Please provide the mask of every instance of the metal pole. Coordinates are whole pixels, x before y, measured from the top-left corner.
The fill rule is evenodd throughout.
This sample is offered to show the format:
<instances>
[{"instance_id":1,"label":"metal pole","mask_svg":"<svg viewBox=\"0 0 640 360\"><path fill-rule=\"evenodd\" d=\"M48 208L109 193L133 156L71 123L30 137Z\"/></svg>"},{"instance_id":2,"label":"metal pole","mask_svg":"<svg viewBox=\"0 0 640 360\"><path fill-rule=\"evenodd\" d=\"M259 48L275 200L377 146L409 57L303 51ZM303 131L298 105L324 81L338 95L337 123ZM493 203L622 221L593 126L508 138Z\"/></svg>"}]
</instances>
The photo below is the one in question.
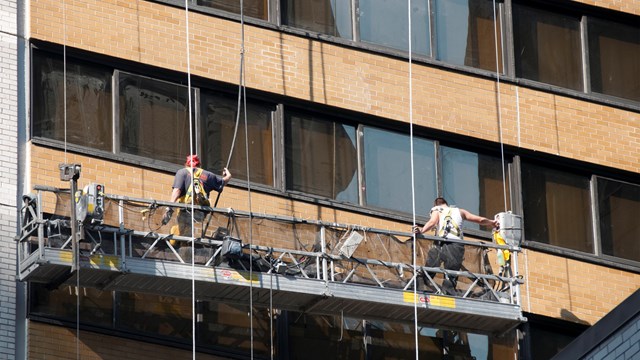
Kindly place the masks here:
<instances>
[{"instance_id":1,"label":"metal pole","mask_svg":"<svg viewBox=\"0 0 640 360\"><path fill-rule=\"evenodd\" d=\"M121 233L119 237L120 241L121 255L120 253L121 259L121 271L125 271L127 267L126 264L126 255L127 255L125 247L125 238L124 231L125 227L124 220L124 203L121 199L119 202L119 210L118 214L119 218L119 225ZM117 250L117 245L116 248Z\"/></svg>"},{"instance_id":2,"label":"metal pole","mask_svg":"<svg viewBox=\"0 0 640 360\"><path fill-rule=\"evenodd\" d=\"M76 217L76 209L75 194L77 190L77 181L75 177L70 180L70 213L72 246L72 261L71 272L73 272L77 269L78 261L78 257L77 232L78 225Z\"/></svg>"},{"instance_id":3,"label":"metal pole","mask_svg":"<svg viewBox=\"0 0 640 360\"><path fill-rule=\"evenodd\" d=\"M76 215L76 207L75 194L77 190L77 181L80 176L81 166L80 164L59 164L60 174L60 179L63 181L70 181L70 210L71 232L72 254L72 261L71 272L73 272L77 269L78 259L79 259L77 241L78 225Z\"/></svg>"},{"instance_id":4,"label":"metal pole","mask_svg":"<svg viewBox=\"0 0 640 360\"><path fill-rule=\"evenodd\" d=\"M518 258L517 253L523 249L518 249L518 251L511 251L511 255L513 263L512 274L510 274L514 285L511 288L513 289L515 286L515 291L512 296L515 297L515 303L518 305L521 305L520 292L520 284L514 280L518 279ZM512 298L510 303L514 303L514 299Z\"/></svg>"},{"instance_id":5,"label":"metal pole","mask_svg":"<svg viewBox=\"0 0 640 360\"><path fill-rule=\"evenodd\" d=\"M325 231L325 227L323 226L322 225L320 229L321 233L321 250L323 254L326 254L326 248ZM323 280L328 281L327 266L327 262L326 257L323 257L322 262L322 268Z\"/></svg>"}]
</instances>

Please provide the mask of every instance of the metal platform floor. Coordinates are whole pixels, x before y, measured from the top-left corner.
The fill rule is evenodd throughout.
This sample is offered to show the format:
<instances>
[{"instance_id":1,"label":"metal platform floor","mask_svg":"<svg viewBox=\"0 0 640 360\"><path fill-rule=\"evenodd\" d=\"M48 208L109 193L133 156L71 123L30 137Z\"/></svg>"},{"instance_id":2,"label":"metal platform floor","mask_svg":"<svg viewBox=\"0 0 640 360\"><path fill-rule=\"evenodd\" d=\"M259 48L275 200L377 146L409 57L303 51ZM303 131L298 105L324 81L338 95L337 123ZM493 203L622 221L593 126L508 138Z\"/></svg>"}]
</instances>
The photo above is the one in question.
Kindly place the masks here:
<instances>
[{"instance_id":1,"label":"metal platform floor","mask_svg":"<svg viewBox=\"0 0 640 360\"><path fill-rule=\"evenodd\" d=\"M55 283L101 289L107 291L137 292L180 297L191 297L194 290L196 300L212 300L237 304L249 302L250 297L255 306L269 307L271 303L274 308L316 314L328 314L387 321L413 323L416 316L419 324L424 326L498 335L514 328L524 321L519 305L469 298L463 298L397 289L292 276L272 273L240 271L222 266L208 266L164 260L94 254L80 256L78 270L72 272L72 251L64 249L44 248L41 257L36 251L22 262L20 280L42 283Z\"/></svg>"}]
</instances>

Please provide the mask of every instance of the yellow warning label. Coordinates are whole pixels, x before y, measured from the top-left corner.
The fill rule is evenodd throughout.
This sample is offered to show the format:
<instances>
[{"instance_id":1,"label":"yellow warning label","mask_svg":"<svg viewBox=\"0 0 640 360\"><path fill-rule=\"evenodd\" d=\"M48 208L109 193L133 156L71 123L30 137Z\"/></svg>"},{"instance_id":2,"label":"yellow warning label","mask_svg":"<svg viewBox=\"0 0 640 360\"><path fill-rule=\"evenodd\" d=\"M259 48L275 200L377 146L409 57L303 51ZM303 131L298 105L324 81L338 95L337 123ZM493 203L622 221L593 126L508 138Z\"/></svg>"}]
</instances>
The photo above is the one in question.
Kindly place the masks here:
<instances>
[{"instance_id":1,"label":"yellow warning label","mask_svg":"<svg viewBox=\"0 0 640 360\"><path fill-rule=\"evenodd\" d=\"M105 266L110 268L113 269L118 269L120 266L120 258L116 256L110 256L102 255L100 256L91 256L89 260L91 265L103 267Z\"/></svg>"},{"instance_id":2,"label":"yellow warning label","mask_svg":"<svg viewBox=\"0 0 640 360\"><path fill-rule=\"evenodd\" d=\"M416 293L410 292L403 292L403 301L407 303L414 303L423 304L427 302L428 301L425 295L423 294Z\"/></svg>"},{"instance_id":3,"label":"yellow warning label","mask_svg":"<svg viewBox=\"0 0 640 360\"><path fill-rule=\"evenodd\" d=\"M445 307L450 308L454 308L456 307L455 298L437 296L431 295L433 296L429 296L429 304L433 306Z\"/></svg>"},{"instance_id":4,"label":"yellow warning label","mask_svg":"<svg viewBox=\"0 0 640 360\"><path fill-rule=\"evenodd\" d=\"M223 279L232 280L243 282L251 282L255 284L259 284L259 277L255 272L249 276L249 272L244 271L240 272L233 270L228 269L224 269L219 272Z\"/></svg>"},{"instance_id":5,"label":"yellow warning label","mask_svg":"<svg viewBox=\"0 0 640 360\"><path fill-rule=\"evenodd\" d=\"M72 253L70 252L60 252L59 255L60 260L67 263L71 264L72 262Z\"/></svg>"}]
</instances>

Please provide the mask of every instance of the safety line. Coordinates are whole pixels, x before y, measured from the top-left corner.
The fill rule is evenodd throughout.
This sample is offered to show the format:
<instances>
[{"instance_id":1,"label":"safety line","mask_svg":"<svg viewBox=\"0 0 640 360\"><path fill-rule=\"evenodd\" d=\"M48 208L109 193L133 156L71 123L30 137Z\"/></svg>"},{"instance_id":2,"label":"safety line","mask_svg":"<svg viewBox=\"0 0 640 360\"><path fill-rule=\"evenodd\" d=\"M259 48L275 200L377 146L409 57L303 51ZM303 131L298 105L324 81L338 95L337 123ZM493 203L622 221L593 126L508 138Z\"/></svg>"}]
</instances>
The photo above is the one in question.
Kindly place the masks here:
<instances>
[{"instance_id":1,"label":"safety line","mask_svg":"<svg viewBox=\"0 0 640 360\"><path fill-rule=\"evenodd\" d=\"M521 143L520 136L520 115L519 96L519 86L517 85L515 86L516 94L516 111L517 119L516 117L517 133L517 145L519 148Z\"/></svg>"},{"instance_id":2,"label":"safety line","mask_svg":"<svg viewBox=\"0 0 640 360\"><path fill-rule=\"evenodd\" d=\"M63 22L63 100L64 98L63 105L64 129L64 155L65 163L67 163L67 94L66 77L67 79L66 70L67 57L66 54L66 44L67 40L66 27L66 2L67 1L63 0L62 4ZM72 196L73 199L73 193Z\"/></svg>"},{"instance_id":3,"label":"safety line","mask_svg":"<svg viewBox=\"0 0 640 360\"><path fill-rule=\"evenodd\" d=\"M238 96L237 101L236 122L232 142L226 166L228 169L234 151L237 134L239 123L240 117L241 103L243 98L242 93L243 84L244 64L244 40L241 40L242 44L241 43L240 56L239 75ZM241 27L244 27L243 16L241 13ZM241 38L244 39L244 35L241 35ZM242 34L245 30L241 30Z\"/></svg>"},{"instance_id":4,"label":"safety line","mask_svg":"<svg viewBox=\"0 0 640 360\"><path fill-rule=\"evenodd\" d=\"M67 37L66 28L67 24L66 9L66 1L62 1L63 29L63 111L64 133L64 162L67 163L67 87L67 62L66 47ZM80 360L80 292L80 277L79 254L79 243L76 242L79 233L75 230L75 237L71 240L75 243L74 266L76 270L76 340L76 358ZM70 194L70 199L73 207L75 205L74 198L75 194ZM77 222L71 226L78 226Z\"/></svg>"},{"instance_id":5,"label":"safety line","mask_svg":"<svg viewBox=\"0 0 640 360\"><path fill-rule=\"evenodd\" d=\"M414 165L413 121L413 97L412 74L412 33L411 0L407 0L408 26L408 60L409 109L410 131L410 150L412 206L412 230L416 225L415 182ZM417 301L417 277L416 254L416 233L412 231L413 235L413 249L412 253L413 273L413 283L414 321L415 353L416 360L419 360L419 343L418 324Z\"/></svg>"},{"instance_id":6,"label":"safety line","mask_svg":"<svg viewBox=\"0 0 640 360\"><path fill-rule=\"evenodd\" d=\"M248 128L245 79L245 33L244 10L243 0L240 0L241 45L240 54L240 71L238 103L238 110L236 119L236 128L234 132L234 136L231 150L229 155L228 164L230 163L235 143L237 130L239 122L240 104L242 98L242 109L244 121L245 143L246 177L247 175L247 190L249 221L249 235L249 291L249 308L250 330L250 358L254 359L254 335L253 312L253 280L253 263L252 250L253 246L252 227L253 218L252 211L250 171L249 161ZM270 302L271 300L271 291L270 293ZM270 352L273 353L273 348Z\"/></svg>"},{"instance_id":7,"label":"safety line","mask_svg":"<svg viewBox=\"0 0 640 360\"><path fill-rule=\"evenodd\" d=\"M194 239L195 223L195 200L195 196L191 196L191 236L190 240L191 254L191 279L192 295L191 299L192 333L192 356L193 360L196 359L196 305L195 278L195 243ZM190 66L190 43L189 39L190 35L189 28L189 15L188 0L185 0L185 11L186 43L187 70L188 104L188 112L187 116L189 124L190 155L196 153L194 150L193 137L192 101L191 75ZM194 168L193 161L190 161L191 187L193 190L195 181L194 176Z\"/></svg>"},{"instance_id":8,"label":"safety line","mask_svg":"<svg viewBox=\"0 0 640 360\"><path fill-rule=\"evenodd\" d=\"M503 138L502 127L501 101L500 76L500 66L498 49L503 49L502 45L503 37L501 36L500 48L498 45L498 32L497 27L498 21L496 5L496 1L493 0L494 35L495 58L496 64L496 77L497 83L496 87L497 97L497 111L499 131L499 136L501 156L502 179L503 183L504 212L508 211L507 204L506 174L505 167L505 162Z\"/></svg>"}]
</instances>

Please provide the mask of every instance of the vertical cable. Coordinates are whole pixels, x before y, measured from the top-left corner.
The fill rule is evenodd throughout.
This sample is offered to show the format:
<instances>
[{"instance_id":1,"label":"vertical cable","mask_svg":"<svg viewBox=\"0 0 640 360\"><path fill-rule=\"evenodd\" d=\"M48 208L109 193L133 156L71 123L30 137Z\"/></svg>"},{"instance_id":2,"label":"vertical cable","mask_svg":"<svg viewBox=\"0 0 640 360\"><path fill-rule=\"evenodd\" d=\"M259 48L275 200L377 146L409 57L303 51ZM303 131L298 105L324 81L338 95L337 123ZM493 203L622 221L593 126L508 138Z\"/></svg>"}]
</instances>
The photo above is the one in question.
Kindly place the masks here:
<instances>
[{"instance_id":1,"label":"vertical cable","mask_svg":"<svg viewBox=\"0 0 640 360\"><path fill-rule=\"evenodd\" d=\"M64 130L64 154L65 164L67 161L67 87L66 81L67 77L66 72L66 44L67 40L66 29L66 2L67 1L63 0L62 4L63 22L63 99L64 97L63 106Z\"/></svg>"},{"instance_id":2,"label":"vertical cable","mask_svg":"<svg viewBox=\"0 0 640 360\"><path fill-rule=\"evenodd\" d=\"M516 117L517 123L517 146L520 147L520 115L519 96L519 87L517 84L515 88L516 92L516 109L517 119Z\"/></svg>"},{"instance_id":3,"label":"vertical cable","mask_svg":"<svg viewBox=\"0 0 640 360\"><path fill-rule=\"evenodd\" d=\"M499 131L499 136L501 156L503 189L504 209L505 213L507 210L507 200L506 177L505 164L504 149L502 128L501 105L500 75L499 49L502 50L502 35L501 37L500 46L498 46L498 18L497 14L496 1L493 0L494 35L495 56L496 66L496 80L497 88L496 86L497 98L497 111Z\"/></svg>"},{"instance_id":4,"label":"vertical cable","mask_svg":"<svg viewBox=\"0 0 640 360\"><path fill-rule=\"evenodd\" d=\"M191 196L191 236L190 240L191 252L191 278L192 296L191 300L192 314L192 356L193 360L196 359L196 306L195 281L195 250L194 231L195 223L194 200L195 196ZM189 28L189 15L188 0L185 0L186 48L188 96L188 112L187 117L189 124L190 155L195 153L193 142L193 132L192 105L191 73L190 70L190 43L189 39L190 35ZM191 188L193 189L195 180L194 177L194 172L193 161L190 162L191 180Z\"/></svg>"},{"instance_id":5,"label":"vertical cable","mask_svg":"<svg viewBox=\"0 0 640 360\"><path fill-rule=\"evenodd\" d=\"M411 5L411 0L407 0L408 26L408 66L409 104L410 136L410 157L411 179L412 205L412 223L414 227L416 224L415 186L414 175L414 155L413 132L413 100L412 77L412 28ZM413 279L414 323L415 349L415 356L416 360L419 360L419 342L418 325L417 302L417 280L416 257L416 235L414 231L413 236L412 262L414 274L413 275Z\"/></svg>"},{"instance_id":6,"label":"vertical cable","mask_svg":"<svg viewBox=\"0 0 640 360\"><path fill-rule=\"evenodd\" d=\"M246 96L244 56L245 46L244 11L243 0L240 0L241 39L240 83L239 88L239 99L242 98L242 109L244 121L246 170L247 178L247 190L249 214L249 281L250 285L249 300L250 335L250 358L254 359L254 336L253 313L253 262L252 251L253 247L252 228L253 217L252 213L251 190L249 158L248 133L248 124L247 117ZM229 161L230 161L232 152L230 152ZM234 143L235 141L235 132L234 134ZM236 123L236 131L238 124ZM237 116L239 117L239 112Z\"/></svg>"},{"instance_id":7,"label":"vertical cable","mask_svg":"<svg viewBox=\"0 0 640 360\"><path fill-rule=\"evenodd\" d=\"M67 67L66 44L67 40L66 27L66 1L62 1L63 29L63 112L64 134L64 162L67 163L67 88ZM80 320L80 283L79 250L76 245L76 254L73 255L76 272L76 337L75 341L76 351L76 358L80 360L80 328L79 324ZM75 194L70 194L71 207L75 205L74 198ZM70 225L73 226L77 226L77 222ZM71 240L76 243L76 237Z\"/></svg>"}]
</instances>

